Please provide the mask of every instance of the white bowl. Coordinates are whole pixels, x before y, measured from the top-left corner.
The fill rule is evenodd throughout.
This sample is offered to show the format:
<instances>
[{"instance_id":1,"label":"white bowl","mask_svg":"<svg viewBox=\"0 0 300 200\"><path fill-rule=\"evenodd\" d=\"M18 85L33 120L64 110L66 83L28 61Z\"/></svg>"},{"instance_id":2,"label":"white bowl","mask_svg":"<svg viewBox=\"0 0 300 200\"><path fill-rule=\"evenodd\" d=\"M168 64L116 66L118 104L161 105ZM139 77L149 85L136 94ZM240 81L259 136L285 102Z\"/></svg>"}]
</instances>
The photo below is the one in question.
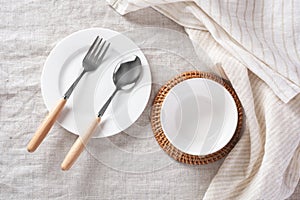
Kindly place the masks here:
<instances>
[{"instance_id":1,"label":"white bowl","mask_svg":"<svg viewBox=\"0 0 300 200\"><path fill-rule=\"evenodd\" d=\"M230 93L220 84L212 80L201 78L194 78L181 82L172 88L167 95L163 103L160 117L163 131L170 142L177 148L183 152L193 155L207 155L215 152L223 148L231 139L236 129L238 120L238 114L236 105L234 100Z\"/></svg>"}]
</instances>

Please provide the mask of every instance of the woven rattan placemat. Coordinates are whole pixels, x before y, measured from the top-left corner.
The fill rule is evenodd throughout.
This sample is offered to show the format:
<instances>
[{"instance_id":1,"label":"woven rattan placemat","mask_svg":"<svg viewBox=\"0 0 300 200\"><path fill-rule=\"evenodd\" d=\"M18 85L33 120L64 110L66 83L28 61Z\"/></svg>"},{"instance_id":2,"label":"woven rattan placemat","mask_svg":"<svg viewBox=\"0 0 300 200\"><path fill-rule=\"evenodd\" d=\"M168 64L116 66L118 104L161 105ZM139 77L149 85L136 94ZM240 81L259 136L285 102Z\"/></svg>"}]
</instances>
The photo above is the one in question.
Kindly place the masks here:
<instances>
[{"instance_id":1,"label":"woven rattan placemat","mask_svg":"<svg viewBox=\"0 0 300 200\"><path fill-rule=\"evenodd\" d=\"M243 111L242 106L237 95L234 90L231 86L229 82L217 76L210 73L203 72L197 71L192 71L188 72L185 72L175 77L162 86L154 100L151 115L151 120L152 128L155 137L158 143L165 152L170 156L176 160L180 162L188 164L199 165L211 163L220 159L226 156L233 148L239 139L243 123ZM214 153L207 155L203 156L191 155L183 152L179 150L174 146L170 142L165 135L162 128L160 119L160 115L163 102L167 95L170 90L176 85L181 82L193 78L204 78L212 80L217 82L224 86L229 92L232 96L236 104L238 113L238 122L236 130L232 138L227 145L218 151Z\"/></svg>"}]
</instances>

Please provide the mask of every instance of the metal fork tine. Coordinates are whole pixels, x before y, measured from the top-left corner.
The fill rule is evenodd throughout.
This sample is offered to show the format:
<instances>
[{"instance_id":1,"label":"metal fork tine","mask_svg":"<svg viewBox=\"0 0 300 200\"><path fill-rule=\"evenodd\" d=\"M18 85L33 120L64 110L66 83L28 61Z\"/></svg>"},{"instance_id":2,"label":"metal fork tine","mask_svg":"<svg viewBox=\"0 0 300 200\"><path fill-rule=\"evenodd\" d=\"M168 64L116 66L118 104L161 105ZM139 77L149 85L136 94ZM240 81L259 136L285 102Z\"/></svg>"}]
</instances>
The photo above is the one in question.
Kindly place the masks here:
<instances>
[{"instance_id":1,"label":"metal fork tine","mask_svg":"<svg viewBox=\"0 0 300 200\"><path fill-rule=\"evenodd\" d=\"M98 52L99 46L101 43L103 39L102 37L98 43L97 41L97 43L93 49L91 53L91 57L95 58L95 54Z\"/></svg>"},{"instance_id":2,"label":"metal fork tine","mask_svg":"<svg viewBox=\"0 0 300 200\"><path fill-rule=\"evenodd\" d=\"M95 59L98 59L101 52L106 43L106 41L104 41L100 47L100 48L97 52L95 56Z\"/></svg>"},{"instance_id":3,"label":"metal fork tine","mask_svg":"<svg viewBox=\"0 0 300 200\"><path fill-rule=\"evenodd\" d=\"M108 44L101 55L100 56L97 61L97 63L102 62L102 60L106 53L110 45L110 43L108 43ZM103 46L104 46L104 45L103 44Z\"/></svg>"},{"instance_id":4,"label":"metal fork tine","mask_svg":"<svg viewBox=\"0 0 300 200\"><path fill-rule=\"evenodd\" d=\"M90 47L84 58L85 59L88 57L93 49L99 38L99 37L98 35Z\"/></svg>"}]
</instances>

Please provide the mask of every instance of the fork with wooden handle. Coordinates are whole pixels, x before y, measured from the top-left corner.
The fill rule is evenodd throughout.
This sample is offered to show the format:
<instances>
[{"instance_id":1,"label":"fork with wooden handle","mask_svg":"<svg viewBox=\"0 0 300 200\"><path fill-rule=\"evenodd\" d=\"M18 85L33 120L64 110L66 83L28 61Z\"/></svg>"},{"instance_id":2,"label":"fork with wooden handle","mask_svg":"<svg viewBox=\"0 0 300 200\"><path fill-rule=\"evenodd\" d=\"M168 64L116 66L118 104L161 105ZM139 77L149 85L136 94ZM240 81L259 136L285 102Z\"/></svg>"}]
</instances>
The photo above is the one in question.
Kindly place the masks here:
<instances>
[{"instance_id":1,"label":"fork with wooden handle","mask_svg":"<svg viewBox=\"0 0 300 200\"><path fill-rule=\"evenodd\" d=\"M105 45L106 43L101 37L101 39L97 36L92 45L91 45L82 62L83 70L76 80L73 83L64 95L64 97L60 100L58 102L51 112L48 115L37 130L27 146L27 150L30 152L34 152L44 139L48 133L58 117L77 84L86 72L94 71L100 64L109 47L110 44Z\"/></svg>"}]
</instances>

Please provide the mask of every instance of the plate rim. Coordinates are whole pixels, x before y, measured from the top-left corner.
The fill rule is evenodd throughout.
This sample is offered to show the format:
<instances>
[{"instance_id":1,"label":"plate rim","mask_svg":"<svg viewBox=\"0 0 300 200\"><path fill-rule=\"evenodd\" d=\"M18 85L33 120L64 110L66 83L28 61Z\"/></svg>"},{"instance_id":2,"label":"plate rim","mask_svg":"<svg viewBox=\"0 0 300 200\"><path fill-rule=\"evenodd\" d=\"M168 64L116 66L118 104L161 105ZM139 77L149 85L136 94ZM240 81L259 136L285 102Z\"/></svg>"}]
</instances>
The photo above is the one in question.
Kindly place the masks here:
<instances>
[{"instance_id":1,"label":"plate rim","mask_svg":"<svg viewBox=\"0 0 300 200\"><path fill-rule=\"evenodd\" d=\"M147 106L149 102L152 89L152 78L151 69L149 65L149 63L146 57L143 52L138 45L137 46L133 40L125 35L121 32L116 31L111 29L99 27L91 27L93 28L82 29L71 33L57 41L57 42L48 54L43 65L42 74L41 72L40 79L40 88L44 104L47 108L48 112L53 109L51 106L46 103L47 99L46 98L46 88L45 84L43 84L46 74L47 67L46 66L51 60L53 55L52 54L67 40L79 34L82 34L86 32L108 32L112 35L105 40L108 40L119 34L126 38L134 44L139 52L143 55L143 59L144 59L147 65L147 68L149 72L149 91L145 99L146 99L145 105L143 109L140 114L135 121L132 122L129 126L130 126L136 122ZM69 126L65 125L64 124L64 123L57 120L56 119L55 123L59 124L62 128L75 135L80 135L80 134L76 132L78 131L76 127L72 129L76 129L76 131L72 130ZM123 131L124 130L120 130L118 133L111 134L111 135L98 136L94 136L91 138L95 138L108 137L117 134ZM74 113L72 113L73 117L71 118L74 118ZM73 106L73 101L72 103L72 108ZM56 100L59 101L59 99Z\"/></svg>"}]
</instances>

